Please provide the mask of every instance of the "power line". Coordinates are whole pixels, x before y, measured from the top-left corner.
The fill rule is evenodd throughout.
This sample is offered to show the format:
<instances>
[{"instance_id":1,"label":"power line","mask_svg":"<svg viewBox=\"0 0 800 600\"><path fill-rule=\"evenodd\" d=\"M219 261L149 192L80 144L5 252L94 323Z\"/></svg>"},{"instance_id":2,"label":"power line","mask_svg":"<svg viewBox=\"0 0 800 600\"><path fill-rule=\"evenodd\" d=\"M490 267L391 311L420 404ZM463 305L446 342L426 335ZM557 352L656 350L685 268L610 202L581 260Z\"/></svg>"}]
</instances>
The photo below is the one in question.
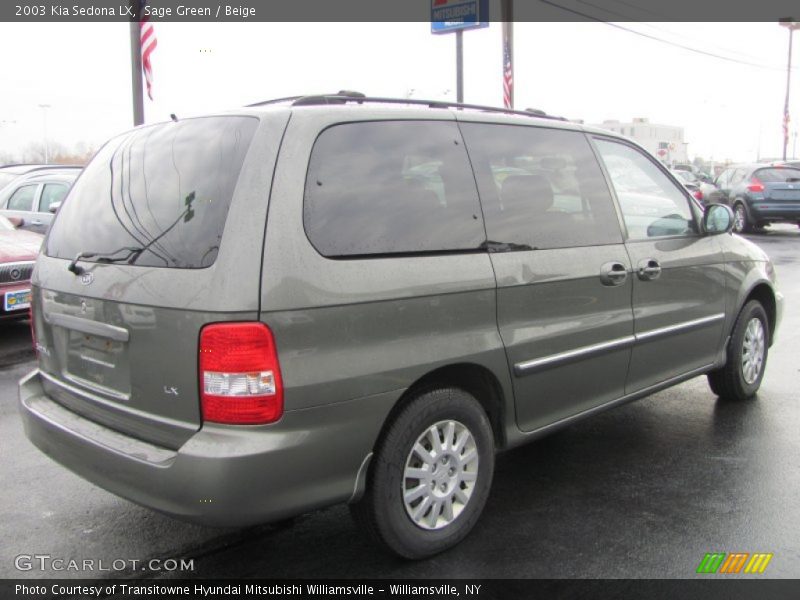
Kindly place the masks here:
<instances>
[{"instance_id":1,"label":"power line","mask_svg":"<svg viewBox=\"0 0 800 600\"><path fill-rule=\"evenodd\" d=\"M627 21L631 21L635 22L639 25L665 33L678 38L692 42L697 42L697 39L672 30L657 26L652 23L644 22L635 19L628 15L620 13L613 12L609 9L591 3L586 0L575 0L578 2L616 15ZM655 17L660 20L671 20L667 14L645 8L631 3L624 0L611 0L611 1L624 6ZM757 62L758 57L736 50L712 44L707 45L718 50L724 51L728 55L737 55ZM765 68L769 68L782 69L782 67L772 67L765 64Z\"/></svg>"},{"instance_id":2,"label":"power line","mask_svg":"<svg viewBox=\"0 0 800 600\"><path fill-rule=\"evenodd\" d=\"M538 0L543 3L592 21L598 22L623 31L688 51L729 62L740 64L756 68L779 71L785 71L785 67L772 66L734 58L718 54L669 40L650 34L642 32L614 23L606 21L600 18L556 3L549 0ZM582 3L616 15L626 19L630 17L592 4L584 0L578 0Z\"/></svg>"}]
</instances>

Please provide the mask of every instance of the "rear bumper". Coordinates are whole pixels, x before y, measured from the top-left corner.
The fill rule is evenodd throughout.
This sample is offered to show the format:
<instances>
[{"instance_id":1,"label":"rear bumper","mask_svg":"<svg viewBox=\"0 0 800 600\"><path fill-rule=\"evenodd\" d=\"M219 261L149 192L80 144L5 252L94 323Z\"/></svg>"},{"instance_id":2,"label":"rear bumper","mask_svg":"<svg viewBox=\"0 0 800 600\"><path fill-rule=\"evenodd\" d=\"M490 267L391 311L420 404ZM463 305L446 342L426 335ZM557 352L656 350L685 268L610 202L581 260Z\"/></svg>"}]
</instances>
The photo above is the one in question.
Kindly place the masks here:
<instances>
[{"instance_id":1,"label":"rear bumper","mask_svg":"<svg viewBox=\"0 0 800 600\"><path fill-rule=\"evenodd\" d=\"M269 426L236 427L206 424L177 451L153 445L104 427L61 406L44 394L38 369L20 381L19 396L20 410L27 437L44 453L84 478L113 493L142 505L181 519L217 526L246 526L299 514L308 510L348 500L353 496L360 467L372 449L385 417L401 391L382 394L338 404L286 413L280 422Z\"/></svg>"},{"instance_id":2,"label":"rear bumper","mask_svg":"<svg viewBox=\"0 0 800 600\"><path fill-rule=\"evenodd\" d=\"M757 220L768 221L785 221L796 222L800 221L800 202L796 203L785 204L780 202L771 202L766 200L762 202L752 202L749 207L752 217Z\"/></svg>"}]
</instances>

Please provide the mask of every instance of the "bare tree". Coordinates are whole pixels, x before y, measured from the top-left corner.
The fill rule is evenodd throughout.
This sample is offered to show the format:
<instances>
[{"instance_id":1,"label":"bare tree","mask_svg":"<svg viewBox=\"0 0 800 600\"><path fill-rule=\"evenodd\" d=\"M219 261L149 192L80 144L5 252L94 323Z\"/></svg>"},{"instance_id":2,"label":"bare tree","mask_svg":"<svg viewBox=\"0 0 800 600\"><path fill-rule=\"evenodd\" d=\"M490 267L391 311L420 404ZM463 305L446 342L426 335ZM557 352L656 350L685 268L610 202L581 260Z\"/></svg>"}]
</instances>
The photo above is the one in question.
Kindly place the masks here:
<instances>
[{"instance_id":1,"label":"bare tree","mask_svg":"<svg viewBox=\"0 0 800 600\"><path fill-rule=\"evenodd\" d=\"M94 148L84 142L79 142L69 149L57 142L50 142L48 147L49 161L52 164L61 164L84 165L91 159L95 152ZM31 142L18 155L6 155L0 163L18 162L39 163L45 163L45 145L41 142Z\"/></svg>"}]
</instances>

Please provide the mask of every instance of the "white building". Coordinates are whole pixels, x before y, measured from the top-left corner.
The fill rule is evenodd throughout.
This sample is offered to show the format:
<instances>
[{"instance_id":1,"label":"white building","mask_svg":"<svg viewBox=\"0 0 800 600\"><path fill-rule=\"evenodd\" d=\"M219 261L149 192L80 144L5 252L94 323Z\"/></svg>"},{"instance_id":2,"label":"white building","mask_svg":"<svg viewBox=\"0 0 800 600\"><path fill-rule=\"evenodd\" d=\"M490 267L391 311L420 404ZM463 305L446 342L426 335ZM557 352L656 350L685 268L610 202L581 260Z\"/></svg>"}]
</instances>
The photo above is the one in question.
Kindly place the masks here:
<instances>
[{"instance_id":1,"label":"white building","mask_svg":"<svg viewBox=\"0 0 800 600\"><path fill-rule=\"evenodd\" d=\"M682 127L654 124L649 122L648 118L635 118L630 122L622 122L615 120L607 120L595 126L615 132L632 139L641 145L667 165L678 163L688 163L688 144L683 140L684 132Z\"/></svg>"}]
</instances>

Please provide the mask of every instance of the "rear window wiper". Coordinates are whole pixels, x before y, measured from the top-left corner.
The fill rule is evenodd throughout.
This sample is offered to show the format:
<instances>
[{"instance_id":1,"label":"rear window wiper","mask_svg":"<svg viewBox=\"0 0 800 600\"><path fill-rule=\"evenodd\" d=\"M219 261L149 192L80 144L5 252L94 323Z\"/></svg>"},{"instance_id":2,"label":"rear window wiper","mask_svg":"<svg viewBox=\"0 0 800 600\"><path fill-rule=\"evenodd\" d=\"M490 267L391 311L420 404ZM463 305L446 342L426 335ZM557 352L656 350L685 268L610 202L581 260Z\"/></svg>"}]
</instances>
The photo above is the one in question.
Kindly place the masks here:
<instances>
[{"instance_id":1,"label":"rear window wiper","mask_svg":"<svg viewBox=\"0 0 800 600\"><path fill-rule=\"evenodd\" d=\"M175 221L157 236L144 245L139 247L133 246L122 247L112 252L107 253L89 252L81 252L73 259L67 268L76 275L82 274L85 270L81 267L77 265L78 261L85 258L93 258L98 257L97 262L109 263L122 262L126 262L129 264L134 264L141 254L146 251L163 237L170 231L182 220L186 222L190 221L194 215L194 211L192 205L195 199L195 193L193 190L185 199L185 208ZM126 255L114 258L114 256L124 251L128 251Z\"/></svg>"},{"instance_id":2,"label":"rear window wiper","mask_svg":"<svg viewBox=\"0 0 800 600\"><path fill-rule=\"evenodd\" d=\"M79 253L70 263L67 268L71 272L77 275L84 273L85 269L77 264L80 259L97 258L97 262L110 263L129 261L135 254L137 256L147 248L139 247L133 247L129 246L120 248L112 252L106 253L86 251ZM128 251L126 255L118 257L114 256L124 251Z\"/></svg>"}]
</instances>

